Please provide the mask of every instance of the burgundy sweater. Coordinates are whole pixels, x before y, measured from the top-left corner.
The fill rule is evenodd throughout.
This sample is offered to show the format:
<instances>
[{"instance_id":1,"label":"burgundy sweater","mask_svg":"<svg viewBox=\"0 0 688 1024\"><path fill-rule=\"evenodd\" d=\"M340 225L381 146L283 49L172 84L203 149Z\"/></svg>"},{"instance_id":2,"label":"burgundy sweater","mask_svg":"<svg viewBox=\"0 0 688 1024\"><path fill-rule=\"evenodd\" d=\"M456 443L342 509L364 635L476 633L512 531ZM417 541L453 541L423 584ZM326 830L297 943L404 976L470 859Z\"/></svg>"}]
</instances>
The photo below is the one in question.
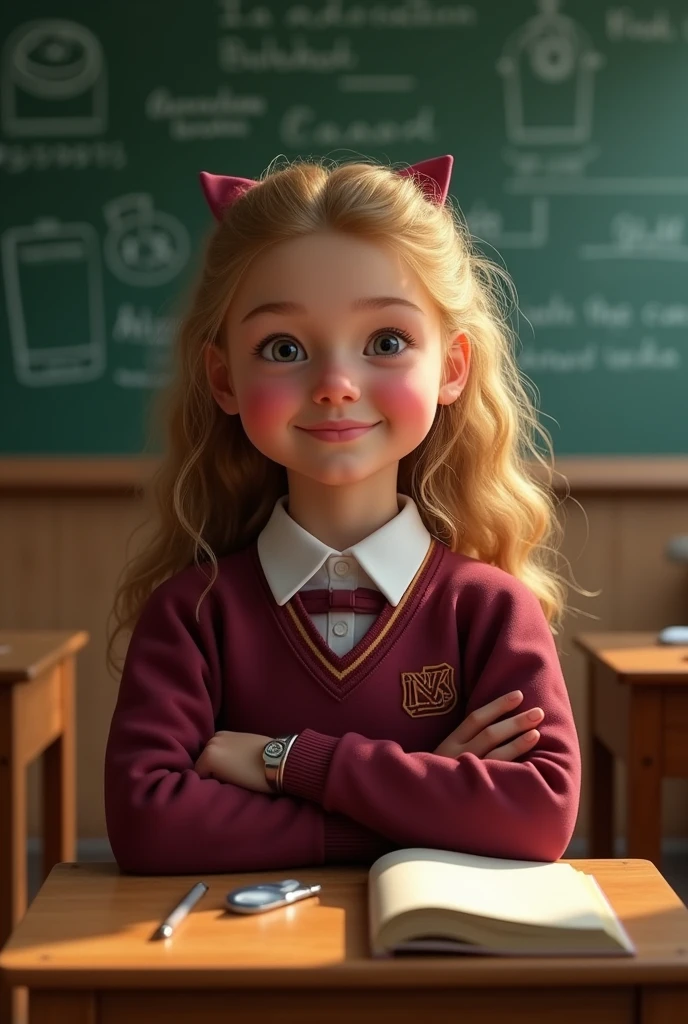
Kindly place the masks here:
<instances>
[{"instance_id":1,"label":"burgundy sweater","mask_svg":"<svg viewBox=\"0 0 688 1024\"><path fill-rule=\"evenodd\" d=\"M322 863L369 862L394 847L433 847L498 857L552 861L562 856L573 833L579 805L581 766L576 728L552 635L537 599L525 585L500 569L454 553L436 540L398 606L387 605L363 640L343 658L334 654L309 619L298 595L281 608L272 597L254 545L219 560L219 577L195 614L208 572L192 566L157 587L145 606L131 638L106 750L105 805L110 844L121 869L137 873L198 873L282 869ZM514 713L541 705L545 714L537 746L514 763L464 753L455 759L430 753L473 710L518 687L525 697ZM193 766L210 737L220 729L275 736L300 733L287 758L284 795L262 794L197 775Z\"/></svg>"}]
</instances>

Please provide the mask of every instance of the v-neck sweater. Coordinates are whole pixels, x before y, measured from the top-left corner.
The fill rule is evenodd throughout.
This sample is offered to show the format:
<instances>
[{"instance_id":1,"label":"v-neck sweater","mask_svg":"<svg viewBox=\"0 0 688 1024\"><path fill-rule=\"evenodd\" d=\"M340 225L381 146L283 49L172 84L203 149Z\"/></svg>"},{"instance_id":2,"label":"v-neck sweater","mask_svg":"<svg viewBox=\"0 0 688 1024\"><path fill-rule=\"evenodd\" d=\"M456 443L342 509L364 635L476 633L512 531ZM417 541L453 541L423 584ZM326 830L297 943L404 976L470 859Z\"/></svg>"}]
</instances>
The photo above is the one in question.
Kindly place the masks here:
<instances>
[{"instance_id":1,"label":"v-neck sweater","mask_svg":"<svg viewBox=\"0 0 688 1024\"><path fill-rule=\"evenodd\" d=\"M207 594L209 567L191 566L158 586L148 600L132 634L106 749L105 800L107 827L113 852L122 869L139 873L228 872L352 862L368 863L392 848L422 846L516 859L555 860L562 856L574 831L580 798L581 762L575 722L552 635L537 598L523 583L501 569L457 553L434 539L415 577L397 606L387 605L363 639L343 658L334 654L311 621L297 593L282 607L275 602L260 564L255 544L218 560L219 575ZM283 794L263 794L197 775L193 766L211 736L220 729L274 736L299 733L287 757ZM515 689L523 690L524 701L500 720L539 705L545 713L536 747L513 762L465 752L453 759L432 752L472 711Z\"/></svg>"}]
</instances>

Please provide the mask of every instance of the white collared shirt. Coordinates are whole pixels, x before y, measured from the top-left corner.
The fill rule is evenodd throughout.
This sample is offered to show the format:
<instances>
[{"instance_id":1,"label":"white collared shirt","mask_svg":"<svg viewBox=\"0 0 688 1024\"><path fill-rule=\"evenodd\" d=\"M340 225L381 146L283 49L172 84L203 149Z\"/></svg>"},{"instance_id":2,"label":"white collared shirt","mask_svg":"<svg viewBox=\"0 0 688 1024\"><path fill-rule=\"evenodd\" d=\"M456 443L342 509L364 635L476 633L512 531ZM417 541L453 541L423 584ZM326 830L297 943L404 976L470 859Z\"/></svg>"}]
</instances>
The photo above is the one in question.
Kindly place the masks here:
<instances>
[{"instance_id":1,"label":"white collared shirt","mask_svg":"<svg viewBox=\"0 0 688 1024\"><path fill-rule=\"evenodd\" d=\"M281 497L276 503L268 522L258 537L257 548L262 568L276 603L284 606L300 589L353 590L361 586L382 591L389 603L396 606L417 573L431 543L431 537L423 523L413 500L409 496L398 494L400 513L372 534L342 552L336 551L316 538L292 519L286 511L288 496ZM327 613L312 615L312 622L336 655L342 656L352 650L376 620L376 615L359 613L346 609L333 609Z\"/></svg>"}]
</instances>

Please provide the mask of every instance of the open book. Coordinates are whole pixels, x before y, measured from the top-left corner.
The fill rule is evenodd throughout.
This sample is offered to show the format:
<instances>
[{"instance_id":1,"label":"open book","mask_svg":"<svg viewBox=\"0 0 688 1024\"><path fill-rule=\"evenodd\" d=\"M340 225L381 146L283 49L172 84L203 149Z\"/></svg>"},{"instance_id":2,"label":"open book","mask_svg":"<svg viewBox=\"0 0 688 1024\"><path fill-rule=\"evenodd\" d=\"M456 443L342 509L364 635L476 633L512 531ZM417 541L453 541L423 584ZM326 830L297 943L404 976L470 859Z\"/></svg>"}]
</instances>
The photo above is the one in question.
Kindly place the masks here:
<instances>
[{"instance_id":1,"label":"open book","mask_svg":"<svg viewBox=\"0 0 688 1024\"><path fill-rule=\"evenodd\" d=\"M368 894L370 943L373 956L426 952L518 956L635 956L637 951L593 876L573 868L570 864L500 859L424 848L399 849L380 858L370 868Z\"/></svg>"}]
</instances>

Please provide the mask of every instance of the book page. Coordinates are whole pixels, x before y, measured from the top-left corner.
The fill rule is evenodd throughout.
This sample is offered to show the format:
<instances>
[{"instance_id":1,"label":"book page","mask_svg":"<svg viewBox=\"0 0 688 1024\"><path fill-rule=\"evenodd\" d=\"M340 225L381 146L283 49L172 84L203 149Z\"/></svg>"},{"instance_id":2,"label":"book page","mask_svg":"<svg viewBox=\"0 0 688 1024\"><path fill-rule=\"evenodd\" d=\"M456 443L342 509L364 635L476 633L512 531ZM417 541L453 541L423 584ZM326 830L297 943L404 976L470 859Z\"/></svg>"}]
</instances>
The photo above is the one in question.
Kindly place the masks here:
<instances>
[{"instance_id":1,"label":"book page","mask_svg":"<svg viewBox=\"0 0 688 1024\"><path fill-rule=\"evenodd\" d=\"M629 951L637 953L635 945L612 907L594 875L578 872L580 876L588 886L594 899L598 904L600 915L604 919L606 931L617 939L620 944Z\"/></svg>"},{"instance_id":2,"label":"book page","mask_svg":"<svg viewBox=\"0 0 688 1024\"><path fill-rule=\"evenodd\" d=\"M371 868L369 898L373 934L390 918L409 911L437 907L463 912L491 919L566 929L606 929L598 901L580 874L570 864L506 860L427 849L409 849L385 855Z\"/></svg>"}]
</instances>

